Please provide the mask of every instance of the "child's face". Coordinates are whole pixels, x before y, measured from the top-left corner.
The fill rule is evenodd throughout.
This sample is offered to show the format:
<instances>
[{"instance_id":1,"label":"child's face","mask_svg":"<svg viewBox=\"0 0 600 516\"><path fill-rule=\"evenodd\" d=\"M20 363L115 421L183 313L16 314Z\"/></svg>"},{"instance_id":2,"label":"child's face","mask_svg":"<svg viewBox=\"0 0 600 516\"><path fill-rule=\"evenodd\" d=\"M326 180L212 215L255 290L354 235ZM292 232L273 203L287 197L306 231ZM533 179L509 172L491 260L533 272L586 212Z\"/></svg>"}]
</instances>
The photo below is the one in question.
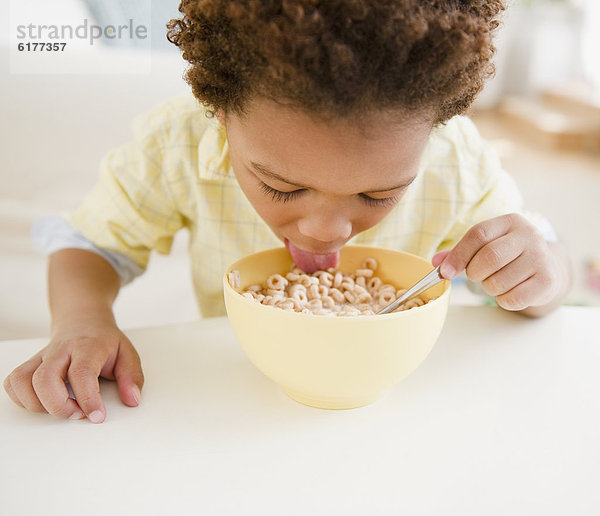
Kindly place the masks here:
<instances>
[{"instance_id":1,"label":"child's face","mask_svg":"<svg viewBox=\"0 0 600 516\"><path fill-rule=\"evenodd\" d=\"M383 219L399 200L417 173L420 159L431 129L431 123L423 118L394 124L389 115L372 116L359 126L347 121L324 122L299 111L261 98L253 102L243 116L232 114L219 118L226 126L233 170L243 191L258 213L291 251L333 256L353 236L371 227ZM333 265L325 261L320 263L322 268Z\"/></svg>"}]
</instances>

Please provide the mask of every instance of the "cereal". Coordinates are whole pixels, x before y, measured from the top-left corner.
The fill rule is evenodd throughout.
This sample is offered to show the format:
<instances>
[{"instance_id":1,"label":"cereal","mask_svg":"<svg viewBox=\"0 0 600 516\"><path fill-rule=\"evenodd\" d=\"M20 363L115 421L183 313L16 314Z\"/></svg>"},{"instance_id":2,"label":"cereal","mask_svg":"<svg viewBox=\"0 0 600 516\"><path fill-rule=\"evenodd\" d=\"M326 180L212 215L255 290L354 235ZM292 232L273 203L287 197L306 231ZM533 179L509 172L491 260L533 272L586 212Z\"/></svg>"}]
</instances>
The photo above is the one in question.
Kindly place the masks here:
<instances>
[{"instance_id":1,"label":"cereal","mask_svg":"<svg viewBox=\"0 0 600 516\"><path fill-rule=\"evenodd\" d=\"M274 290L283 290L288 284L288 280L282 276L278 274L274 274L267 279L267 285L269 289Z\"/></svg>"},{"instance_id":2,"label":"cereal","mask_svg":"<svg viewBox=\"0 0 600 516\"><path fill-rule=\"evenodd\" d=\"M362 266L363 269L370 269L373 271L377 270L378 265L377 260L371 257L368 257L363 261Z\"/></svg>"},{"instance_id":3,"label":"cereal","mask_svg":"<svg viewBox=\"0 0 600 516\"><path fill-rule=\"evenodd\" d=\"M265 305L289 311L315 315L340 316L373 315L403 295L407 291L385 283L375 274L379 264L374 258L369 257L362 262L361 267L351 274L334 269L320 270L308 275L293 264L288 274L273 274L261 285L253 285L240 292L243 296ZM428 302L420 297L416 297L400 305L395 311L401 311L420 306ZM239 271L233 271L227 276L232 288L239 289L240 284Z\"/></svg>"},{"instance_id":4,"label":"cereal","mask_svg":"<svg viewBox=\"0 0 600 516\"><path fill-rule=\"evenodd\" d=\"M240 287L240 274L238 270L235 270L227 274L227 279L232 288L237 289Z\"/></svg>"},{"instance_id":5,"label":"cereal","mask_svg":"<svg viewBox=\"0 0 600 516\"><path fill-rule=\"evenodd\" d=\"M337 271L335 274L332 286L337 289L338 288L341 286L343 279L343 275L341 272Z\"/></svg>"}]
</instances>

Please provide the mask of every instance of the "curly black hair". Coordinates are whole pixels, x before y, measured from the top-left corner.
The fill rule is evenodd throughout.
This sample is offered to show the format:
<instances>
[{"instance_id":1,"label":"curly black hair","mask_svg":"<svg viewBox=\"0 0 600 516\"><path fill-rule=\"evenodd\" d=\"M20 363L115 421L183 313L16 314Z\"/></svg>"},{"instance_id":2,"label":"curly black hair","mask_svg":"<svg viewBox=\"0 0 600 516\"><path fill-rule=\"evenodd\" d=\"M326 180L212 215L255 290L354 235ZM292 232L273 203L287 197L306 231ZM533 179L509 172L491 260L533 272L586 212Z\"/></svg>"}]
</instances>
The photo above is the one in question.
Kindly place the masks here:
<instances>
[{"instance_id":1,"label":"curly black hair","mask_svg":"<svg viewBox=\"0 0 600 516\"><path fill-rule=\"evenodd\" d=\"M494 70L492 60L495 50L492 37L504 7L502 0L181 0L179 10L183 16L168 23L167 38L183 51L183 58L191 64L185 76L195 96L213 112L220 110L242 113L253 96L261 96L309 111L340 118L382 110L395 110L405 113L426 113L436 125L467 109Z\"/></svg>"}]
</instances>

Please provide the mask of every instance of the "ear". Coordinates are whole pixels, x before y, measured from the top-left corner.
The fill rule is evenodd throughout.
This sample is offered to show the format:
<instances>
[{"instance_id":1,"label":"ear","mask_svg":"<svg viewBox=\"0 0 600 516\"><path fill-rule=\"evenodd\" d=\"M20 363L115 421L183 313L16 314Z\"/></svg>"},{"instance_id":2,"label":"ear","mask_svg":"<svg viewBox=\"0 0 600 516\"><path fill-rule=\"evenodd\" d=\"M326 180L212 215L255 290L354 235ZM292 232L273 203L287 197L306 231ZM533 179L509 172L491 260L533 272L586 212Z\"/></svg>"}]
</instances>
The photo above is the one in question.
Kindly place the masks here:
<instances>
[{"instance_id":1,"label":"ear","mask_svg":"<svg viewBox=\"0 0 600 516\"><path fill-rule=\"evenodd\" d=\"M224 111L222 110L224 109L218 109L216 113L215 114L216 118L217 118L221 125L225 126L226 124L226 116Z\"/></svg>"}]
</instances>

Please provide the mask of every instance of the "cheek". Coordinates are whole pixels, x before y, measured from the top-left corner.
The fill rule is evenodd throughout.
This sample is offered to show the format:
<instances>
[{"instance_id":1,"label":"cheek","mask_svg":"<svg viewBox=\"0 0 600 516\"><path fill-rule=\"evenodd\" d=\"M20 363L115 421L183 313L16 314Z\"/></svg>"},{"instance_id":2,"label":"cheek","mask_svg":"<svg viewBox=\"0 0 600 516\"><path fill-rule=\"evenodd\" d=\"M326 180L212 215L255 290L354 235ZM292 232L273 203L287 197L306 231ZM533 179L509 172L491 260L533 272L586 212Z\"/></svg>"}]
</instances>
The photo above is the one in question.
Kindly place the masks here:
<instances>
[{"instance_id":1,"label":"cheek","mask_svg":"<svg viewBox=\"0 0 600 516\"><path fill-rule=\"evenodd\" d=\"M386 215L392 211L393 207L382 209L374 209L370 207L364 207L356 210L353 214L353 235L367 230L379 223Z\"/></svg>"},{"instance_id":2,"label":"cheek","mask_svg":"<svg viewBox=\"0 0 600 516\"><path fill-rule=\"evenodd\" d=\"M269 197L259 192L257 196L256 202L253 202L253 205L259 215L272 227L282 227L291 224L298 220L297 209L290 203L286 204L272 201Z\"/></svg>"},{"instance_id":3,"label":"cheek","mask_svg":"<svg viewBox=\"0 0 600 516\"><path fill-rule=\"evenodd\" d=\"M292 203L285 204L280 202L276 202L263 192L260 188L256 179L246 174L236 174L239 184L243 192L256 211L263 220L272 227L285 225L293 221L296 216L296 209L291 206Z\"/></svg>"}]
</instances>

